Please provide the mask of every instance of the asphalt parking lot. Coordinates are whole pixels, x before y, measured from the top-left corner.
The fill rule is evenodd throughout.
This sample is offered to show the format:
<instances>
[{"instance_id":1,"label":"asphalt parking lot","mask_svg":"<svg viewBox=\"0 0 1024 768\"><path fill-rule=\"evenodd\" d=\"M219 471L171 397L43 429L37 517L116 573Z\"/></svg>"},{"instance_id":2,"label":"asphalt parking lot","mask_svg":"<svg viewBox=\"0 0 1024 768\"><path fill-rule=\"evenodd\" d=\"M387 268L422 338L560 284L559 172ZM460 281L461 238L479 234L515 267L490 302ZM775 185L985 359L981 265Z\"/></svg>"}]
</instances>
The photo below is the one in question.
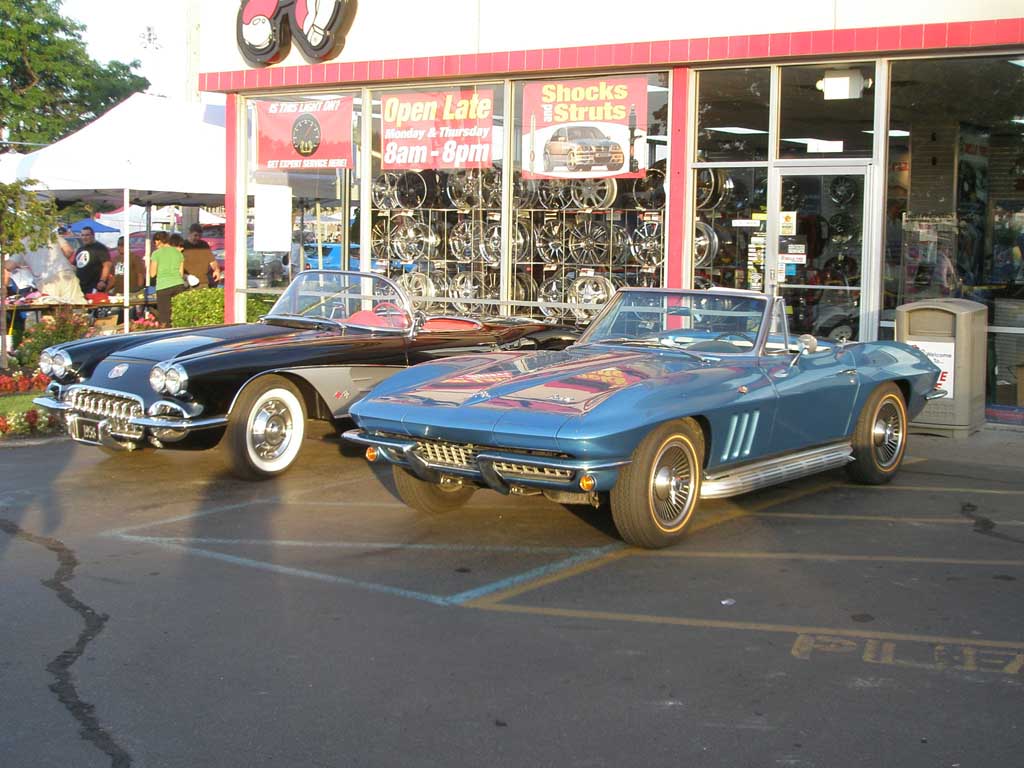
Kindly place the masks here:
<instances>
[{"instance_id":1,"label":"asphalt parking lot","mask_svg":"<svg viewBox=\"0 0 1024 768\"><path fill-rule=\"evenodd\" d=\"M0 449L0 766L176 766L1014 766L1024 761L1024 431L988 428L965 441L913 435L904 469L890 487L855 487L838 471L703 507L693 533L673 549L649 553L622 545L605 513L480 491L460 512L428 517L404 507L354 448L308 439L299 466L278 480L250 485L228 477L217 453L151 452L115 457L63 440Z\"/></svg>"}]
</instances>

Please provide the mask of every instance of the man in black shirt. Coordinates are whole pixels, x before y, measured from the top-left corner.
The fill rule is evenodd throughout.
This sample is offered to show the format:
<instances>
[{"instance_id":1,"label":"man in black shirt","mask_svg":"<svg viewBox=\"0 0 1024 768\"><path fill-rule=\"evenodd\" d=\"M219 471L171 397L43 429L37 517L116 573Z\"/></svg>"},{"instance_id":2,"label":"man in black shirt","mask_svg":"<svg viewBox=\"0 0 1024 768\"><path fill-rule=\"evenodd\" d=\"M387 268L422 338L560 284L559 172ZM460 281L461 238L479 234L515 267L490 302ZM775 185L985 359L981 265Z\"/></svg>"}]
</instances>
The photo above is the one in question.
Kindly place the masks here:
<instances>
[{"instance_id":1,"label":"man in black shirt","mask_svg":"<svg viewBox=\"0 0 1024 768\"><path fill-rule=\"evenodd\" d=\"M83 244L74 255L74 261L76 272L83 294L106 292L110 289L111 275L111 262L109 251L105 245L96 241L94 230L87 226L82 228L80 232Z\"/></svg>"}]
</instances>

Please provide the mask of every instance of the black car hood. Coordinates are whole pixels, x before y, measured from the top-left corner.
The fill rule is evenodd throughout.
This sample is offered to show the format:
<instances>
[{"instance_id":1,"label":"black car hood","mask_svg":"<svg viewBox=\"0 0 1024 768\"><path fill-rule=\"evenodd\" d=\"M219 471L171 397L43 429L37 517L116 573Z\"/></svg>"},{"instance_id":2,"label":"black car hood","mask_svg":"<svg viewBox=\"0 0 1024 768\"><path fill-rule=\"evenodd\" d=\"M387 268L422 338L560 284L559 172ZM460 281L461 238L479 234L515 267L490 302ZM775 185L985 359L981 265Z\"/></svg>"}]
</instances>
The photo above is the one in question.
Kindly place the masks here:
<instances>
[{"instance_id":1,"label":"black car hood","mask_svg":"<svg viewBox=\"0 0 1024 768\"><path fill-rule=\"evenodd\" d=\"M145 342L111 354L110 359L132 362L160 362L179 358L183 356L243 347L250 345L262 345L323 336L325 332L317 330L297 330L293 328L262 324L229 325L183 329L181 333L159 338L149 342Z\"/></svg>"}]
</instances>

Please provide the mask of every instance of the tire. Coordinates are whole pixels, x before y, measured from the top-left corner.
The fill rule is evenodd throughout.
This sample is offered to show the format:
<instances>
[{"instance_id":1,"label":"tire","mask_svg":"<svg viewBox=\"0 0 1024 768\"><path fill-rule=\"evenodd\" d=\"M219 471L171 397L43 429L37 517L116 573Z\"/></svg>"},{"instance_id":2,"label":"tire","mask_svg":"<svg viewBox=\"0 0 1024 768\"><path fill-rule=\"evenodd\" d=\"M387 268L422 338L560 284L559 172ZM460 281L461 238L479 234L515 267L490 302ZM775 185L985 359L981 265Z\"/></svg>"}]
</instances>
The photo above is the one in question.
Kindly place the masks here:
<instances>
[{"instance_id":1,"label":"tire","mask_svg":"<svg viewBox=\"0 0 1024 768\"><path fill-rule=\"evenodd\" d=\"M267 375L256 379L241 392L230 415L225 437L225 443L232 472L243 479L265 479L279 475L288 469L298 455L305 435L306 413L304 402L297 388L285 376Z\"/></svg>"},{"instance_id":2,"label":"tire","mask_svg":"<svg viewBox=\"0 0 1024 768\"><path fill-rule=\"evenodd\" d=\"M543 168L545 172L549 172L553 170L554 166L552 158L550 154L546 152L543 155Z\"/></svg>"},{"instance_id":3,"label":"tire","mask_svg":"<svg viewBox=\"0 0 1024 768\"><path fill-rule=\"evenodd\" d=\"M699 499L704 453L703 433L691 419L665 423L647 435L633 452L631 463L623 469L610 497L613 520L622 538L631 545L651 549L666 547L679 539L692 519Z\"/></svg>"},{"instance_id":4,"label":"tire","mask_svg":"<svg viewBox=\"0 0 1024 768\"><path fill-rule=\"evenodd\" d=\"M475 492L475 487L468 485L449 486L427 482L417 477L402 467L392 465L393 478L399 495L405 504L421 512L429 514L440 514L454 510L464 505Z\"/></svg>"},{"instance_id":5,"label":"tire","mask_svg":"<svg viewBox=\"0 0 1024 768\"><path fill-rule=\"evenodd\" d=\"M878 386L867 399L858 418L853 437L853 462L847 466L847 472L854 481L864 484L878 485L889 482L901 465L907 443L908 423L906 408L901 391L891 382Z\"/></svg>"}]
</instances>

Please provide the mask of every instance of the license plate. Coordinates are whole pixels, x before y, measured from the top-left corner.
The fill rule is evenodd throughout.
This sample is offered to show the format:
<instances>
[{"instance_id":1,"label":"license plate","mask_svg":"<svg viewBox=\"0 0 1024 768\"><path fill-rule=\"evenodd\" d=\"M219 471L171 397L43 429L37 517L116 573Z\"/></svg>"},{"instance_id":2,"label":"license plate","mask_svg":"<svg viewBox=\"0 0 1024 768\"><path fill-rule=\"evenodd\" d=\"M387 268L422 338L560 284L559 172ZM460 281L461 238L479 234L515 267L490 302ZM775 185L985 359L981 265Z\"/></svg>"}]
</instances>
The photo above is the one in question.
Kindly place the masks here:
<instances>
[{"instance_id":1,"label":"license plate","mask_svg":"<svg viewBox=\"0 0 1024 768\"><path fill-rule=\"evenodd\" d=\"M79 440L92 443L100 443L98 426L99 422L94 420L78 419L74 423L74 432L73 437Z\"/></svg>"}]
</instances>

